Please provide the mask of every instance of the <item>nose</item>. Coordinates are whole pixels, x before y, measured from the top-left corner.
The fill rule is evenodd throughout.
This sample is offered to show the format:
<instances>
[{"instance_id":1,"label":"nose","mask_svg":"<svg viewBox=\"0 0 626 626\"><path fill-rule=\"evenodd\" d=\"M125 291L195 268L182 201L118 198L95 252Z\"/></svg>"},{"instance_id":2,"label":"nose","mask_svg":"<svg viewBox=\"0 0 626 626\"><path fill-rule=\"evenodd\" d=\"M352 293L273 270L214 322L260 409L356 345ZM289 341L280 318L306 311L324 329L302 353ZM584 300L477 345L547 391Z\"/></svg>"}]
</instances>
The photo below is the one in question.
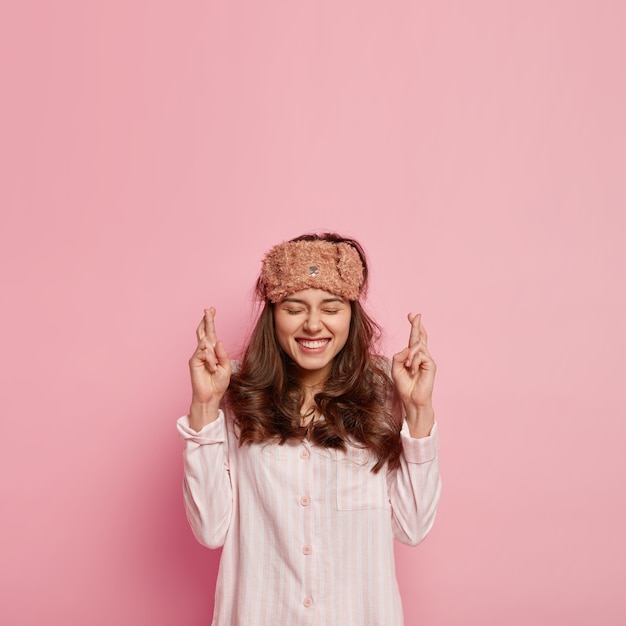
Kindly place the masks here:
<instances>
[{"instance_id":1,"label":"nose","mask_svg":"<svg viewBox=\"0 0 626 626\"><path fill-rule=\"evenodd\" d=\"M304 329L311 334L319 332L322 328L321 315L316 311L310 311L307 315L304 324Z\"/></svg>"}]
</instances>

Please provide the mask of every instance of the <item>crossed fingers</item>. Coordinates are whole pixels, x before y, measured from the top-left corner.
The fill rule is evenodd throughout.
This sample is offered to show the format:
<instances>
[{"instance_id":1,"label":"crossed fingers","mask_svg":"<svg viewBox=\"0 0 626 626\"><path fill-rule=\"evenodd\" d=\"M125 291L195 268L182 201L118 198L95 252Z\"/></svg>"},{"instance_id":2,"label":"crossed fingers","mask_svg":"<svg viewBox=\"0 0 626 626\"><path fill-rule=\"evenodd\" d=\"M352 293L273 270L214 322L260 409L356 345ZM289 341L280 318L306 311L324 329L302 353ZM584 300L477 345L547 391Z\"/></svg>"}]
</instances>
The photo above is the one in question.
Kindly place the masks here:
<instances>
[{"instance_id":1,"label":"crossed fingers","mask_svg":"<svg viewBox=\"0 0 626 626\"><path fill-rule=\"evenodd\" d=\"M411 328L408 346L408 354L404 364L409 370L412 376L415 376L424 362L431 359L430 355L427 348L427 334L421 322L421 314L416 314L408 313L408 319L411 324Z\"/></svg>"},{"instance_id":2,"label":"crossed fingers","mask_svg":"<svg viewBox=\"0 0 626 626\"><path fill-rule=\"evenodd\" d=\"M215 350L217 339L214 320L216 311L214 307L204 310L204 316L197 327L196 332L198 343L197 351L203 353L204 358L207 368L213 373L217 370L218 360Z\"/></svg>"},{"instance_id":3,"label":"crossed fingers","mask_svg":"<svg viewBox=\"0 0 626 626\"><path fill-rule=\"evenodd\" d=\"M408 347L410 348L417 344L421 342L426 346L427 340L427 335L421 321L421 314L416 314L408 313L408 319L411 324L411 328Z\"/></svg>"}]
</instances>

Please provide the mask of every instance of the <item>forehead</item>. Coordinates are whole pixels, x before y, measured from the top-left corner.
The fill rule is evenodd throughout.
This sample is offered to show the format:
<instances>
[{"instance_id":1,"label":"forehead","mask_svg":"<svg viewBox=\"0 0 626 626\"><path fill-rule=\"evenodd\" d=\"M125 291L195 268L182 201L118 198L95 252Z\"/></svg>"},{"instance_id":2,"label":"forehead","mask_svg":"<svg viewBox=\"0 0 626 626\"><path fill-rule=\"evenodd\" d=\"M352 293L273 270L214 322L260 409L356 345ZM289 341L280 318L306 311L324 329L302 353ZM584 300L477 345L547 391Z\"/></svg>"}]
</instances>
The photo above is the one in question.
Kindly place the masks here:
<instances>
[{"instance_id":1,"label":"forehead","mask_svg":"<svg viewBox=\"0 0 626 626\"><path fill-rule=\"evenodd\" d=\"M300 290L286 296L281 302L301 302L310 305L315 305L330 302L348 303L346 299L325 290L314 288L308 288L306 289Z\"/></svg>"}]
</instances>

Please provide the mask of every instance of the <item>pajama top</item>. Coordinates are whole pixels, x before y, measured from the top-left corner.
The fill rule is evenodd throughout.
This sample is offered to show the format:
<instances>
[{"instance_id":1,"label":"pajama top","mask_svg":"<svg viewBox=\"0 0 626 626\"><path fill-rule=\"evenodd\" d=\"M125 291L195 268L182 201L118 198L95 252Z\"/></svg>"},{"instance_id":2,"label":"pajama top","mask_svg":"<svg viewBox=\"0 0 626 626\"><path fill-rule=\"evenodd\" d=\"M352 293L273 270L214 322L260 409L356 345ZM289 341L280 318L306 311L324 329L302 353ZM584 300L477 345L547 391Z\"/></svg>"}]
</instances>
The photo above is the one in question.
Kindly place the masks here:
<instances>
[{"instance_id":1,"label":"pajama top","mask_svg":"<svg viewBox=\"0 0 626 626\"><path fill-rule=\"evenodd\" d=\"M427 438L411 439L405 422L401 435L403 450L398 469L391 471L385 466L375 475L370 470L376 461L366 450L350 445L346 451L318 447L307 440L282 444L270 443L239 446L232 418L220 410L218 419L197 432L189 427L187 416L178 419L177 428L184 441L184 501L188 519L197 541L210 548L223 547L216 587L213 626L402 626L402 608L395 572L393 539L415 546L427 535L434 521L440 490L437 424Z\"/></svg>"}]
</instances>

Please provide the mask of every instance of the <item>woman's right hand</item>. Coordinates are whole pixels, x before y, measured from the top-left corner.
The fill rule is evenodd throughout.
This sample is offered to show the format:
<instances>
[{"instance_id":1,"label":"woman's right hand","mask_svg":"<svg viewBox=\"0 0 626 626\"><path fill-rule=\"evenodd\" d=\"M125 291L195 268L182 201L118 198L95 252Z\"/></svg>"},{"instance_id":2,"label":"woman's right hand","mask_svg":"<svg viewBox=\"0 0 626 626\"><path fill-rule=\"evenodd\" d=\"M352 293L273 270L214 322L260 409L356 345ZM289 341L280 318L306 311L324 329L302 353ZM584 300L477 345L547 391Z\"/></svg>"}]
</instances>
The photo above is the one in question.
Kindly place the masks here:
<instances>
[{"instance_id":1,"label":"woman's right hand","mask_svg":"<svg viewBox=\"0 0 626 626\"><path fill-rule=\"evenodd\" d=\"M228 388L232 371L231 361L221 341L217 339L214 321L216 310L212 307L205 310L204 315L196 331L198 346L189 361L192 389L192 400L189 416L189 424L195 430L199 430L205 425L217 419L219 406L222 398Z\"/></svg>"}]
</instances>

